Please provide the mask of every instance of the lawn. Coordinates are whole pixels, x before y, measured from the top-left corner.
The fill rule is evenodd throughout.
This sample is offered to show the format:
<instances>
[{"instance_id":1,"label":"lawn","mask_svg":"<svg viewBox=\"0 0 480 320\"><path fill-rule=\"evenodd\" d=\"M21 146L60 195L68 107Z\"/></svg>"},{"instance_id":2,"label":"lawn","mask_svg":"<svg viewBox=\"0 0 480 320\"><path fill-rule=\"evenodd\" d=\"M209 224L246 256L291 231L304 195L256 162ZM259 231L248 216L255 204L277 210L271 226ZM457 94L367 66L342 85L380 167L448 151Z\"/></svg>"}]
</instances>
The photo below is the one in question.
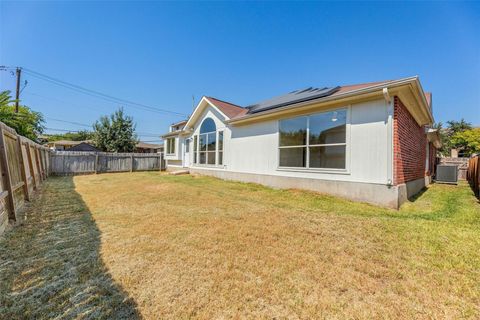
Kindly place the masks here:
<instances>
[{"instance_id":1,"label":"lawn","mask_svg":"<svg viewBox=\"0 0 480 320\"><path fill-rule=\"evenodd\" d=\"M208 177L172 176L154 172L49 178L38 196L27 208L27 222L6 234L0 242L0 319L35 318L39 319L108 318L184 319L269 318L407 319L480 318L480 205L467 185L434 185L412 202L405 204L399 212L299 190L276 190L253 184L227 182Z\"/></svg>"}]
</instances>

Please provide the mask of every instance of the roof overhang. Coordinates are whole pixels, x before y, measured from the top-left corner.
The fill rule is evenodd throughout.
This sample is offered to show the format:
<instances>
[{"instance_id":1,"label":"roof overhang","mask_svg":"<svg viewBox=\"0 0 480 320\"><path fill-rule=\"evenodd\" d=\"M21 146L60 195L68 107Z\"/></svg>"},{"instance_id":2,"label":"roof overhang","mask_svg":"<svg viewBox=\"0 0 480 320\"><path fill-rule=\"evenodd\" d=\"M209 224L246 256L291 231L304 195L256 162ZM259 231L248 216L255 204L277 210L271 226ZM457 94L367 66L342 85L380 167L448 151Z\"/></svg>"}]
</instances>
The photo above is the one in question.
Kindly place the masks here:
<instances>
[{"instance_id":1,"label":"roof overhang","mask_svg":"<svg viewBox=\"0 0 480 320\"><path fill-rule=\"evenodd\" d=\"M193 131L190 129L182 129L184 130L179 130L167 133L161 136L162 138L166 138L173 137L182 136L190 134Z\"/></svg>"},{"instance_id":2,"label":"roof overhang","mask_svg":"<svg viewBox=\"0 0 480 320\"><path fill-rule=\"evenodd\" d=\"M305 102L298 103L282 107L256 114L250 114L234 119L225 121L232 125L241 125L294 115L306 114L313 111L367 101L385 97L385 93L384 89L387 89L389 94L393 96L397 95L402 101L419 125L426 125L434 122L430 107L426 100L425 95L420 83L418 76L386 82L364 88L336 94L329 96Z\"/></svg>"},{"instance_id":3,"label":"roof overhang","mask_svg":"<svg viewBox=\"0 0 480 320\"><path fill-rule=\"evenodd\" d=\"M427 140L430 142L438 149L442 147L442 144L440 134L438 129L431 129L431 128L426 130Z\"/></svg>"}]
</instances>

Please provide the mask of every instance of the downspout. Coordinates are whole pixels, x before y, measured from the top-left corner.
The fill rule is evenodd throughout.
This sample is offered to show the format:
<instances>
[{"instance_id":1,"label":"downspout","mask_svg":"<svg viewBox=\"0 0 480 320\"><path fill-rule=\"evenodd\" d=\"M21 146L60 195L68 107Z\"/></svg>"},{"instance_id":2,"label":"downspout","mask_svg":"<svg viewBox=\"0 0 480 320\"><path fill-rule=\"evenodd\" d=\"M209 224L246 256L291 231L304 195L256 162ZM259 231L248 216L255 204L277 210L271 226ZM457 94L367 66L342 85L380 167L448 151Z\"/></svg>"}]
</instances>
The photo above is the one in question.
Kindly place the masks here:
<instances>
[{"instance_id":1,"label":"downspout","mask_svg":"<svg viewBox=\"0 0 480 320\"><path fill-rule=\"evenodd\" d=\"M393 145L393 105L392 100L389 94L388 88L383 88L382 92L386 103L387 128L387 179L386 183L388 187L393 185L393 152L394 154Z\"/></svg>"}]
</instances>

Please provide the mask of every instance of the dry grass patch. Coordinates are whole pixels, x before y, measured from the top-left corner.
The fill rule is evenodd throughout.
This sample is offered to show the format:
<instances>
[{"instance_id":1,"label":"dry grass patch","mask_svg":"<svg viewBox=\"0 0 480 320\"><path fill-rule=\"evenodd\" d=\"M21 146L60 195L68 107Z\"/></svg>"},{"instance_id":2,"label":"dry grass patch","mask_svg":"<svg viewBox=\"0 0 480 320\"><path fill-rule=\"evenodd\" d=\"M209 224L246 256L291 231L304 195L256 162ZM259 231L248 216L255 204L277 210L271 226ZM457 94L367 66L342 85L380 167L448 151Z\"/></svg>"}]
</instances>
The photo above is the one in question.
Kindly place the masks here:
<instances>
[{"instance_id":1,"label":"dry grass patch","mask_svg":"<svg viewBox=\"0 0 480 320\"><path fill-rule=\"evenodd\" d=\"M99 315L108 315L109 306L114 311L120 301L129 301L125 314L134 310L147 319L168 318L350 318L354 319L389 318L480 318L480 206L466 185L458 187L435 185L399 212L307 192L292 190L275 190L252 184L228 182L206 177L170 176L152 172L81 176L73 178L75 190L69 184L72 178L54 178L46 185L43 200L61 191L81 197L81 210L71 206L72 200L39 201L34 205L41 213L35 212L27 225L8 234L4 242L0 242L0 257L18 261L0 265L3 309L12 314L31 308L28 304L33 297L22 289L32 287L31 274L38 278L40 272L30 269L38 257L49 260L52 240L38 231L43 219L34 217L48 215L52 236L72 244L55 250L68 250L56 279L68 279L69 291L87 293L83 288L88 282L92 291L102 285L116 290L103 300L95 294L92 303L80 311L95 309ZM34 249L16 254L14 248L34 238L43 240L45 253L41 255ZM92 251L91 260L96 262L83 277L68 272L86 263L80 258ZM54 302L51 310L61 314L73 305ZM79 239L95 239L85 248L78 244ZM26 300L14 300L20 291ZM80 250L78 257L67 253ZM59 269L49 265L48 272ZM43 287L45 283L38 282L34 286ZM91 282L99 277L104 281Z\"/></svg>"}]
</instances>

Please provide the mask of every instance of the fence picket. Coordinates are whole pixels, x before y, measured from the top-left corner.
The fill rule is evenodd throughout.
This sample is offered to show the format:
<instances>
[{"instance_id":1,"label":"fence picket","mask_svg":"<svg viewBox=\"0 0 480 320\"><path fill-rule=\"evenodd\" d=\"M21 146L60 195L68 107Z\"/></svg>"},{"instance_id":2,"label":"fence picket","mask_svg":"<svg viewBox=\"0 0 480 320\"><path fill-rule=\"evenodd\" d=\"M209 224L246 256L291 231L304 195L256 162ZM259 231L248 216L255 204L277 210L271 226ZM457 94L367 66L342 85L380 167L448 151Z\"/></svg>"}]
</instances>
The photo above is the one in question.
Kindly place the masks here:
<instances>
[{"instance_id":1,"label":"fence picket","mask_svg":"<svg viewBox=\"0 0 480 320\"><path fill-rule=\"evenodd\" d=\"M59 175L78 174L83 174L109 172L155 171L164 170L163 154L149 153L117 153L95 152L67 151L57 151L50 153L50 173Z\"/></svg>"},{"instance_id":2,"label":"fence picket","mask_svg":"<svg viewBox=\"0 0 480 320\"><path fill-rule=\"evenodd\" d=\"M0 122L0 170L1 174L0 185L0 234L4 232L8 221L14 222L18 220L18 214L26 201L30 201L33 191L37 189L41 176L39 163L37 162L38 175L39 179L37 179L32 154L36 154L35 157L38 162L38 153L41 152L47 159L48 149L27 139L17 134L15 130ZM43 167L44 173L48 172L49 162L44 162Z\"/></svg>"}]
</instances>

